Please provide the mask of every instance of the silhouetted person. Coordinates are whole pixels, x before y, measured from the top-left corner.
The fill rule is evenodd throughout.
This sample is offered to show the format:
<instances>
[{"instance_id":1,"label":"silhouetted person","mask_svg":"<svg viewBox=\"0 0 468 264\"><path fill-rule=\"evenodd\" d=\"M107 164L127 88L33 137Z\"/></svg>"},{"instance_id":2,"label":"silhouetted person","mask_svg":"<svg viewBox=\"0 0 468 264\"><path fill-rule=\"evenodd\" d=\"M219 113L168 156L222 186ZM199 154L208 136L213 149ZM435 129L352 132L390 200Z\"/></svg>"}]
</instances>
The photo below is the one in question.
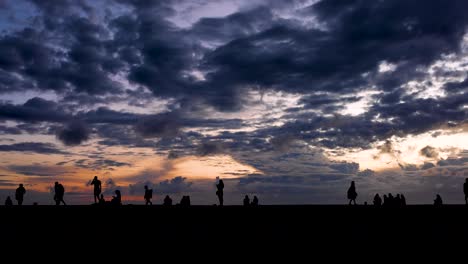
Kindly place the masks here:
<instances>
[{"instance_id":1,"label":"silhouetted person","mask_svg":"<svg viewBox=\"0 0 468 264\"><path fill-rule=\"evenodd\" d=\"M57 206L60 205L61 201L65 206L66 204L64 200L64 193L65 191L63 185L58 183L59 182L55 182L54 188L55 192L54 199L56 203Z\"/></svg>"},{"instance_id":2,"label":"silhouetted person","mask_svg":"<svg viewBox=\"0 0 468 264\"><path fill-rule=\"evenodd\" d=\"M384 194L383 197L383 206L388 206L389 204L388 198L387 195Z\"/></svg>"},{"instance_id":3,"label":"silhouetted person","mask_svg":"<svg viewBox=\"0 0 468 264\"><path fill-rule=\"evenodd\" d=\"M396 205L394 206L400 207L401 205L401 199L400 194L397 194L395 198L394 204Z\"/></svg>"},{"instance_id":4,"label":"silhouetted person","mask_svg":"<svg viewBox=\"0 0 468 264\"><path fill-rule=\"evenodd\" d=\"M94 202L97 203L97 202L100 198L99 196L101 193L102 190L101 181L97 179L99 178L96 176L95 176L91 183L91 185L94 185Z\"/></svg>"},{"instance_id":5,"label":"silhouetted person","mask_svg":"<svg viewBox=\"0 0 468 264\"><path fill-rule=\"evenodd\" d=\"M465 197L465 204L468 205L468 177L467 179L466 177L465 182L463 185L463 189Z\"/></svg>"},{"instance_id":6,"label":"silhouetted person","mask_svg":"<svg viewBox=\"0 0 468 264\"><path fill-rule=\"evenodd\" d=\"M349 204L350 206L353 201L354 203L355 206L356 204L356 199L358 195L356 191L355 184L355 183L356 182L352 181L347 193L347 197L349 200Z\"/></svg>"},{"instance_id":7,"label":"silhouetted person","mask_svg":"<svg viewBox=\"0 0 468 264\"><path fill-rule=\"evenodd\" d=\"M104 205L106 202L104 198L104 196L102 193L99 198L99 203L100 205Z\"/></svg>"},{"instance_id":8,"label":"silhouetted person","mask_svg":"<svg viewBox=\"0 0 468 264\"><path fill-rule=\"evenodd\" d=\"M15 194L15 198L17 201L19 206L21 206L23 204L24 196L26 192L25 187L24 189L23 184L19 184L19 186L16 190Z\"/></svg>"},{"instance_id":9,"label":"silhouetted person","mask_svg":"<svg viewBox=\"0 0 468 264\"><path fill-rule=\"evenodd\" d=\"M401 206L406 206L406 199L404 195L402 193L400 196L401 202Z\"/></svg>"},{"instance_id":10,"label":"silhouetted person","mask_svg":"<svg viewBox=\"0 0 468 264\"><path fill-rule=\"evenodd\" d=\"M373 204L375 206L379 206L379 208L382 204L382 200L380 196L378 195L380 194L376 194L374 197Z\"/></svg>"},{"instance_id":11,"label":"silhouetted person","mask_svg":"<svg viewBox=\"0 0 468 264\"><path fill-rule=\"evenodd\" d=\"M6 200L5 201L5 206L9 207L13 205L13 203L10 197L11 196L7 196Z\"/></svg>"},{"instance_id":12,"label":"silhouetted person","mask_svg":"<svg viewBox=\"0 0 468 264\"><path fill-rule=\"evenodd\" d=\"M259 205L259 201L257 197L258 196L254 196L252 201L251 206L258 206Z\"/></svg>"},{"instance_id":13,"label":"silhouetted person","mask_svg":"<svg viewBox=\"0 0 468 264\"><path fill-rule=\"evenodd\" d=\"M392 207L393 206L395 205L394 198L392 194L390 192L388 195L388 205Z\"/></svg>"},{"instance_id":14,"label":"silhouetted person","mask_svg":"<svg viewBox=\"0 0 468 264\"><path fill-rule=\"evenodd\" d=\"M189 207L191 204L190 200L190 196L183 196L180 202L180 206L185 207Z\"/></svg>"},{"instance_id":15,"label":"silhouetted person","mask_svg":"<svg viewBox=\"0 0 468 264\"><path fill-rule=\"evenodd\" d=\"M436 196L436 199L434 201L434 205L437 206L442 206L443 204L443 202L441 197L438 193Z\"/></svg>"},{"instance_id":16,"label":"silhouetted person","mask_svg":"<svg viewBox=\"0 0 468 264\"><path fill-rule=\"evenodd\" d=\"M144 197L145 201L145 204L148 205L148 204L152 205L152 202L151 202L153 190L152 189L148 189L148 186L145 185L144 187L145 191Z\"/></svg>"},{"instance_id":17,"label":"silhouetted person","mask_svg":"<svg viewBox=\"0 0 468 264\"><path fill-rule=\"evenodd\" d=\"M166 197L164 199L163 205L166 206L172 206L172 199L168 196L170 195L166 195Z\"/></svg>"},{"instance_id":18,"label":"silhouetted person","mask_svg":"<svg viewBox=\"0 0 468 264\"><path fill-rule=\"evenodd\" d=\"M219 205L222 206L223 206L223 193L224 185L223 180L219 180L218 184L216 184L216 188L217 188L216 194L218 197L219 201Z\"/></svg>"},{"instance_id":19,"label":"silhouetted person","mask_svg":"<svg viewBox=\"0 0 468 264\"><path fill-rule=\"evenodd\" d=\"M243 205L246 206L250 206L250 200L248 196L249 195L245 195L245 197L243 201Z\"/></svg>"},{"instance_id":20,"label":"silhouetted person","mask_svg":"<svg viewBox=\"0 0 468 264\"><path fill-rule=\"evenodd\" d=\"M121 194L120 190L115 190L115 197L114 195L111 201L111 202L112 205L116 205L120 206L122 204L121 199Z\"/></svg>"}]
</instances>

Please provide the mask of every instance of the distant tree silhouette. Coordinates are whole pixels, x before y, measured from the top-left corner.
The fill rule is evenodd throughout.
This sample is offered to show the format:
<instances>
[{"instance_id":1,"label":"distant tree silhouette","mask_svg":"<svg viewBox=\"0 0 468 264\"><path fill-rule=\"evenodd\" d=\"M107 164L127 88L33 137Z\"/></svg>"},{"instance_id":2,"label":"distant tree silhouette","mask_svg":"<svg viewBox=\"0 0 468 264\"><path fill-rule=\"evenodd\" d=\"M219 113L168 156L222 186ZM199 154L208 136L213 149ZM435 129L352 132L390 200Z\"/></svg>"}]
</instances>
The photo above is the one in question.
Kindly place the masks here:
<instances>
[{"instance_id":1,"label":"distant tree silhouette","mask_svg":"<svg viewBox=\"0 0 468 264\"><path fill-rule=\"evenodd\" d=\"M245 197L243 201L243 205L246 206L250 206L250 200L248 195L245 195Z\"/></svg>"},{"instance_id":2,"label":"distant tree silhouette","mask_svg":"<svg viewBox=\"0 0 468 264\"><path fill-rule=\"evenodd\" d=\"M100 196L102 189L101 181L100 180L99 181L97 176L94 176L94 178L91 183L91 185L94 185L94 201L96 204L98 200L99 201Z\"/></svg>"},{"instance_id":3,"label":"distant tree silhouette","mask_svg":"<svg viewBox=\"0 0 468 264\"><path fill-rule=\"evenodd\" d=\"M5 206L9 207L13 205L13 203L10 197L11 196L7 196L6 200L5 201Z\"/></svg>"},{"instance_id":4,"label":"distant tree silhouette","mask_svg":"<svg viewBox=\"0 0 468 264\"><path fill-rule=\"evenodd\" d=\"M258 206L259 204L259 198L258 200L257 196L254 196L252 201L251 206Z\"/></svg>"},{"instance_id":5,"label":"distant tree silhouette","mask_svg":"<svg viewBox=\"0 0 468 264\"><path fill-rule=\"evenodd\" d=\"M168 196L170 195L166 195L166 197L164 199L163 205L166 206L172 206L172 199Z\"/></svg>"},{"instance_id":6,"label":"distant tree silhouette","mask_svg":"<svg viewBox=\"0 0 468 264\"><path fill-rule=\"evenodd\" d=\"M380 196L378 195L380 194L376 194L374 197L373 201L373 205L375 206L379 206L379 208L382 204L382 200Z\"/></svg>"},{"instance_id":7,"label":"distant tree silhouette","mask_svg":"<svg viewBox=\"0 0 468 264\"><path fill-rule=\"evenodd\" d=\"M443 202L441 197L438 193L436 196L436 199L434 201L434 205L437 206L442 206L443 204Z\"/></svg>"},{"instance_id":8,"label":"distant tree silhouette","mask_svg":"<svg viewBox=\"0 0 468 264\"><path fill-rule=\"evenodd\" d=\"M111 201L111 204L114 205L118 206L122 205L121 194L120 190L115 190L115 196L111 196L113 197Z\"/></svg>"},{"instance_id":9,"label":"distant tree silhouette","mask_svg":"<svg viewBox=\"0 0 468 264\"><path fill-rule=\"evenodd\" d=\"M145 191L144 197L145 201L145 204L148 205L148 204L152 205L152 202L151 202L153 190L152 189L148 189L148 186L145 185L144 187Z\"/></svg>"},{"instance_id":10,"label":"distant tree silhouette","mask_svg":"<svg viewBox=\"0 0 468 264\"><path fill-rule=\"evenodd\" d=\"M350 206L353 201L354 203L355 206L356 204L356 199L358 195L356 191L355 184L355 183L356 182L352 181L347 193L347 197L349 200L349 204Z\"/></svg>"},{"instance_id":11,"label":"distant tree silhouette","mask_svg":"<svg viewBox=\"0 0 468 264\"><path fill-rule=\"evenodd\" d=\"M23 185L24 184L19 184L19 187L16 189L15 194L15 198L17 201L19 206L21 206L23 203L25 192L26 194L26 190Z\"/></svg>"},{"instance_id":12,"label":"distant tree silhouette","mask_svg":"<svg viewBox=\"0 0 468 264\"><path fill-rule=\"evenodd\" d=\"M467 179L466 177L465 182L463 185L463 189L465 197L465 204L468 205L468 177Z\"/></svg>"},{"instance_id":13,"label":"distant tree silhouette","mask_svg":"<svg viewBox=\"0 0 468 264\"><path fill-rule=\"evenodd\" d=\"M61 201L65 206L66 204L64 200L64 196L65 190L63 186L63 185L58 182L55 182L54 188L55 192L54 199L56 203L57 206L60 205Z\"/></svg>"},{"instance_id":14,"label":"distant tree silhouette","mask_svg":"<svg viewBox=\"0 0 468 264\"><path fill-rule=\"evenodd\" d=\"M217 189L216 194L218 197L219 201L219 205L222 206L223 206L223 193L224 185L223 180L219 180L218 184L216 184Z\"/></svg>"}]
</instances>

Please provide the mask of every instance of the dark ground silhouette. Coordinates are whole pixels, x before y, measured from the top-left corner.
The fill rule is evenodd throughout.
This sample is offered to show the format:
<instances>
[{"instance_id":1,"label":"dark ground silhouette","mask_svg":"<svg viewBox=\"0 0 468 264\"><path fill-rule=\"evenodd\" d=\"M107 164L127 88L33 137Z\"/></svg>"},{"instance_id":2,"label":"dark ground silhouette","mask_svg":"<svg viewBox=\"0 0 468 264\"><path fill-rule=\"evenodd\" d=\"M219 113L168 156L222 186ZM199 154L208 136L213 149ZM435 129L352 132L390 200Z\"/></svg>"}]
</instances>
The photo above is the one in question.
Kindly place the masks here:
<instances>
[{"instance_id":1,"label":"dark ground silhouette","mask_svg":"<svg viewBox=\"0 0 468 264\"><path fill-rule=\"evenodd\" d=\"M256 207L232 206L193 206L188 207L155 205L151 206L138 205L108 206L70 206L62 207L38 205L38 206L23 205L10 207L0 206L0 225L2 229L2 240L14 244L18 239L29 243L66 232L66 237L72 239L86 239L94 237L99 229L99 237L105 238L111 241L123 238L127 241L146 241L149 229L154 239L175 245L182 243L214 243L219 240L220 230L225 241L251 241L256 244L300 245L317 243L330 248L351 246L350 238L353 245L362 247L389 241L398 241L399 247L416 243L428 243L434 245L468 238L468 208L464 205L445 205L438 207L431 205L418 206L414 204L399 208L391 207L358 206L339 205L269 206L261 205ZM115 221L96 221L96 219L119 219Z\"/></svg>"}]
</instances>

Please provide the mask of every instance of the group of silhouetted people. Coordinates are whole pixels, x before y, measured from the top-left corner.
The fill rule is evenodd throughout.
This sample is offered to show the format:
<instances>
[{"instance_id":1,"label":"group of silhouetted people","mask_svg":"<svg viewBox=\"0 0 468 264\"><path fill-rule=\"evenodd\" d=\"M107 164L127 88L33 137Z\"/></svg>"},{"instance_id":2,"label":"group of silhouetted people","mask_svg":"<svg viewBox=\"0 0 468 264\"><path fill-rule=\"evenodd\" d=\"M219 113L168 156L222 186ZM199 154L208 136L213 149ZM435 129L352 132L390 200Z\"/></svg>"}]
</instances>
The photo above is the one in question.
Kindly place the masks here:
<instances>
[{"instance_id":1,"label":"group of silhouetted people","mask_svg":"<svg viewBox=\"0 0 468 264\"><path fill-rule=\"evenodd\" d=\"M114 190L115 194L109 202L105 201L102 191L102 184L96 175L89 185L94 185L94 198L95 204L103 205L107 204L114 205L122 205L122 198L120 190ZM387 195L383 195L383 200L378 193L374 196L373 203L374 206L397 207L406 206L406 197L402 194L398 194L394 196L390 193ZM64 200L65 190L64 186L58 182L55 182L54 189L54 196L53 198L57 206L61 204L66 205ZM347 197L349 201L349 205L356 204L356 200L358 195L354 181L352 181L347 193ZM216 192L219 202L219 206L224 206L224 184L223 180L219 179L216 185ZM26 190L22 184L19 185L15 192L15 199L20 207L23 203ZM153 190L148 188L145 184L144 189L144 199L146 205L152 205L152 198ZM243 206L258 206L259 201L256 195L252 200L252 202L247 194L243 201ZM463 185L463 190L465 198L465 204L468 204L468 177ZM190 196L183 196L179 204L181 206L190 206ZM442 206L443 202L441 197L438 193L434 202L434 206ZM172 200L168 195L164 198L163 205L166 206L172 206ZM13 202L9 195L5 201L5 206L12 206Z\"/></svg>"},{"instance_id":2,"label":"group of silhouetted people","mask_svg":"<svg viewBox=\"0 0 468 264\"><path fill-rule=\"evenodd\" d=\"M63 185L58 182L55 182L54 187L54 194L53 198L56 204L56 205L60 205L60 203L66 204L64 200L65 189L64 189ZM15 191L15 199L16 199L19 206L23 205L24 197L25 193L26 195L26 189L25 189L23 184L19 184L19 186ZM13 202L9 195L5 201L5 206L12 206ZM37 205L37 202L33 204Z\"/></svg>"},{"instance_id":3,"label":"group of silhouetted people","mask_svg":"<svg viewBox=\"0 0 468 264\"><path fill-rule=\"evenodd\" d=\"M394 207L399 207L406 206L406 199L404 195L402 194L398 194L394 196L390 193L387 195L383 195L383 201L379 194L374 195L373 204L375 206Z\"/></svg>"},{"instance_id":4,"label":"group of silhouetted people","mask_svg":"<svg viewBox=\"0 0 468 264\"><path fill-rule=\"evenodd\" d=\"M248 195L245 195L243 202L243 206L257 206L259 205L259 201L257 197L258 196L254 196L252 201L251 203L250 199Z\"/></svg>"},{"instance_id":5,"label":"group of silhouetted people","mask_svg":"<svg viewBox=\"0 0 468 264\"><path fill-rule=\"evenodd\" d=\"M383 195L383 200L378 193L374 196L373 203L374 206L395 207L399 207L406 206L406 197L402 194L398 194L394 196L390 193L387 195ZM349 201L349 205L353 204L356 205L356 199L358 195L356 189L355 183L353 180L347 192L347 197ZM463 185L463 190L465 198L465 204L468 205L468 177ZM438 193L434 202L434 206L442 206L443 202L442 197ZM367 205L367 202L364 204ZM245 199L244 202L245 204Z\"/></svg>"}]
</instances>

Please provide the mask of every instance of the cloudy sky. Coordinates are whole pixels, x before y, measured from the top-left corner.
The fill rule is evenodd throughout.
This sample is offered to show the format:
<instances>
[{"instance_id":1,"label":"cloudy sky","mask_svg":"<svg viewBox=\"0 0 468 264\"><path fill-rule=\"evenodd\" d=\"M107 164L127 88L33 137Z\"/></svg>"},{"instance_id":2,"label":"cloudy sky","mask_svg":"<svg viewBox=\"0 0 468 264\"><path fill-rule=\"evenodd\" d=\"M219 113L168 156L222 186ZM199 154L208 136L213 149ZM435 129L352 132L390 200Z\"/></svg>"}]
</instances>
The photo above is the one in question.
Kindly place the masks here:
<instances>
[{"instance_id":1,"label":"cloudy sky","mask_svg":"<svg viewBox=\"0 0 468 264\"><path fill-rule=\"evenodd\" d=\"M169 194L177 201L184 195L191 195L192 204L212 204L217 202L214 185L217 176L225 180L225 204L240 204L244 195L257 195L263 204L345 203L349 181L356 181L359 202L370 201L374 193L404 193L409 203L431 203L438 192L449 203L464 203L462 185L468 174L468 95L468 21L466 0L290 0L175 0L155 1L133 0L30 0L0 0L0 201L13 194L19 182L27 187L25 203L53 204L51 189L55 181L63 182L67 193L65 199L68 203L87 204L92 201L92 187L89 182L95 174L102 180L106 198L118 187L126 203L142 203L143 185L149 184L155 190L154 203L161 203L163 195Z\"/></svg>"}]
</instances>

